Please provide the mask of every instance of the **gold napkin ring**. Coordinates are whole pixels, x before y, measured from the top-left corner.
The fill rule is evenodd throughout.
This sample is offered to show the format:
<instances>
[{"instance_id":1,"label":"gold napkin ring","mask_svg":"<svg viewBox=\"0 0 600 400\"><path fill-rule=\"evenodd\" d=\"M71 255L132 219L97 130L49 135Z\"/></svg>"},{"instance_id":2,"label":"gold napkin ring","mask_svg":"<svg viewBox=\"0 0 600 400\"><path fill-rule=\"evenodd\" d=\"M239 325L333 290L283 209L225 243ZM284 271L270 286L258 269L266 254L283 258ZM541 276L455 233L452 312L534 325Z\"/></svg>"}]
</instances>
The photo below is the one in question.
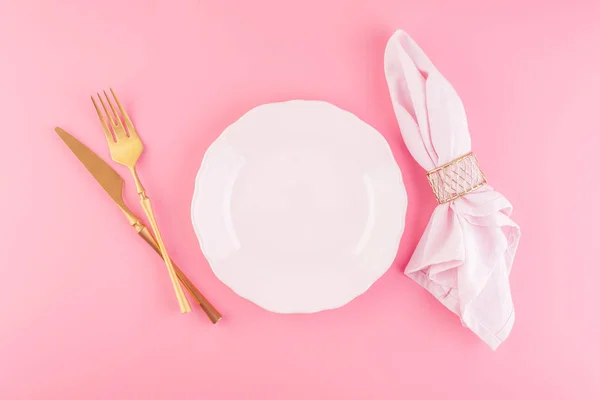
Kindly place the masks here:
<instances>
[{"instance_id":1,"label":"gold napkin ring","mask_svg":"<svg viewBox=\"0 0 600 400\"><path fill-rule=\"evenodd\" d=\"M476 190L486 184L486 179L479 166L475 154L471 152L439 167L427 172L427 177L434 193L439 204L443 204L456 199Z\"/></svg>"}]
</instances>

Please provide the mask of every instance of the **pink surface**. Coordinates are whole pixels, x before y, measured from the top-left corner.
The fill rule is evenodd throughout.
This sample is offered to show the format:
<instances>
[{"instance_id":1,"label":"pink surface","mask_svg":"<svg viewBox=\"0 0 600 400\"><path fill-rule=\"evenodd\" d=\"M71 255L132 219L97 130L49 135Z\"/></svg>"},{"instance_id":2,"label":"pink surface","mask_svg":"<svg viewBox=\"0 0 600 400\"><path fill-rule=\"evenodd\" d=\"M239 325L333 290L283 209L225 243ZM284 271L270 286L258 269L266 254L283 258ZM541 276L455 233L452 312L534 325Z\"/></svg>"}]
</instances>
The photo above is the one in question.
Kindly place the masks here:
<instances>
[{"instance_id":1,"label":"pink surface","mask_svg":"<svg viewBox=\"0 0 600 400\"><path fill-rule=\"evenodd\" d=\"M482 399L590 399L600 397L598 290L598 188L595 168L600 137L598 118L600 83L600 5L599 1L559 2L525 1L486 2L472 1L264 1L95 1L0 1L0 110L3 132L1 179L0 390L1 399ZM323 99L351 111L379 130L388 139L404 175L409 197L407 225L395 264L368 292L341 309L310 315L273 315L240 298L215 278L201 253L188 216L194 179L205 149L229 123L256 104L294 98ZM517 322L509 339L495 353L459 323L458 318L402 272L436 204L421 169L408 153L398 131L383 72L383 50L388 37L399 27L408 31L459 92L467 110L474 149L490 182L515 205L514 219L522 226L523 235L511 277ZM225 315L223 322L212 327L201 312L180 316L161 260L136 237L118 211L51 129L58 124L106 157L108 152L88 95L109 85L116 89L134 119L147 146L140 167L172 256ZM129 203L141 213L130 184Z\"/></svg>"}]
</instances>

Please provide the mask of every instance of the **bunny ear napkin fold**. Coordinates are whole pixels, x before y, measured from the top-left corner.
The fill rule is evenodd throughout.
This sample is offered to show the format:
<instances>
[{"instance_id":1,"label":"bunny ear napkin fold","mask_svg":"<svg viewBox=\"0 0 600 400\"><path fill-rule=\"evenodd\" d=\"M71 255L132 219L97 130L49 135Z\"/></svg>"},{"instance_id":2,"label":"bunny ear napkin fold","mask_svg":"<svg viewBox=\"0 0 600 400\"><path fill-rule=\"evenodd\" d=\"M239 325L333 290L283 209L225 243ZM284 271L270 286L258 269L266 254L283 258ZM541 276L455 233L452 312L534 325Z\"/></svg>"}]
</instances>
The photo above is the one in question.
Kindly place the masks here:
<instances>
[{"instance_id":1,"label":"bunny ear napkin fold","mask_svg":"<svg viewBox=\"0 0 600 400\"><path fill-rule=\"evenodd\" d=\"M513 208L506 198L489 186L471 150L471 143L465 111L460 98L449 82L443 77L416 42L403 31L396 31L388 42L385 51L385 72L393 106L403 138L412 156L427 171L427 176L439 204L434 210L428 225L417 246L404 273L425 288L449 309L460 317L462 324L470 329L495 350L508 336L514 323L514 310L509 283L509 275L520 237L520 227L509 218Z\"/></svg>"}]
</instances>

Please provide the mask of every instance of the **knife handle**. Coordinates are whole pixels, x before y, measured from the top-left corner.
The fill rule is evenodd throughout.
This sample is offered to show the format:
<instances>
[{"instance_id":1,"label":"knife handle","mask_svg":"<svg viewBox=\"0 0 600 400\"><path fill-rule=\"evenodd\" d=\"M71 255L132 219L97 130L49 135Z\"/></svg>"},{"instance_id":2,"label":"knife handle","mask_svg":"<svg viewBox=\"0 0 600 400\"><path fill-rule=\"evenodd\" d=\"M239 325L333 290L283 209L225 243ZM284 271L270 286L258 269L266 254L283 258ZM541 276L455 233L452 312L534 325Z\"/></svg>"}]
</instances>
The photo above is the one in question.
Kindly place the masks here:
<instances>
[{"instance_id":1,"label":"knife handle","mask_svg":"<svg viewBox=\"0 0 600 400\"><path fill-rule=\"evenodd\" d=\"M222 319L222 315L218 311L201 293L195 286L179 268L171 259L175 271L178 278L205 313L213 324L215 324ZM134 222L133 226L138 234L140 236L160 255L162 255L158 244L148 229L140 220Z\"/></svg>"}]
</instances>

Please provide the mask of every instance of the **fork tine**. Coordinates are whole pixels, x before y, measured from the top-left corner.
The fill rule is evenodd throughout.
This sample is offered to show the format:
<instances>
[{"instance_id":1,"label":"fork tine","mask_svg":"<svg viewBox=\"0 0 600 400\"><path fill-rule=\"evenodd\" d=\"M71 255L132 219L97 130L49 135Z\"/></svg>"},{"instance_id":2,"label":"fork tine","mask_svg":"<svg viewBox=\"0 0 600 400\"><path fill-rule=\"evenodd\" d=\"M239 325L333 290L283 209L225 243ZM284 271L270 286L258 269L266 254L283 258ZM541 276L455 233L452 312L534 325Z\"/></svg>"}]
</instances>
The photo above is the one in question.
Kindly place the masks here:
<instances>
[{"instance_id":1,"label":"fork tine","mask_svg":"<svg viewBox=\"0 0 600 400\"><path fill-rule=\"evenodd\" d=\"M118 125L120 121L120 119L119 115L116 110L113 104L113 103L107 94L105 90L103 90L104 95L107 101L112 112L112 114L115 118L115 122L117 126Z\"/></svg>"},{"instance_id":2,"label":"fork tine","mask_svg":"<svg viewBox=\"0 0 600 400\"><path fill-rule=\"evenodd\" d=\"M97 113L102 125L106 138L109 142L115 142L114 138L106 122L105 118L99 108L93 97L94 96L90 96Z\"/></svg>"},{"instance_id":3,"label":"fork tine","mask_svg":"<svg viewBox=\"0 0 600 400\"><path fill-rule=\"evenodd\" d=\"M113 117L106 106L101 96L97 93L97 95L107 116L110 121L113 128L117 125L117 123L113 118Z\"/></svg>"},{"instance_id":4,"label":"fork tine","mask_svg":"<svg viewBox=\"0 0 600 400\"><path fill-rule=\"evenodd\" d=\"M137 134L133 125L127 113L124 108L121 104L118 98L114 92L112 88L110 88L110 91L114 99L115 100L120 111L122 116L122 120L123 120L128 132L131 137L137 137Z\"/></svg>"},{"instance_id":5,"label":"fork tine","mask_svg":"<svg viewBox=\"0 0 600 400\"><path fill-rule=\"evenodd\" d=\"M124 128L121 116L119 114L116 110L111 100L105 91L103 91L105 97L114 116L115 120L114 131L117 140L122 139L127 137L127 134Z\"/></svg>"}]
</instances>

